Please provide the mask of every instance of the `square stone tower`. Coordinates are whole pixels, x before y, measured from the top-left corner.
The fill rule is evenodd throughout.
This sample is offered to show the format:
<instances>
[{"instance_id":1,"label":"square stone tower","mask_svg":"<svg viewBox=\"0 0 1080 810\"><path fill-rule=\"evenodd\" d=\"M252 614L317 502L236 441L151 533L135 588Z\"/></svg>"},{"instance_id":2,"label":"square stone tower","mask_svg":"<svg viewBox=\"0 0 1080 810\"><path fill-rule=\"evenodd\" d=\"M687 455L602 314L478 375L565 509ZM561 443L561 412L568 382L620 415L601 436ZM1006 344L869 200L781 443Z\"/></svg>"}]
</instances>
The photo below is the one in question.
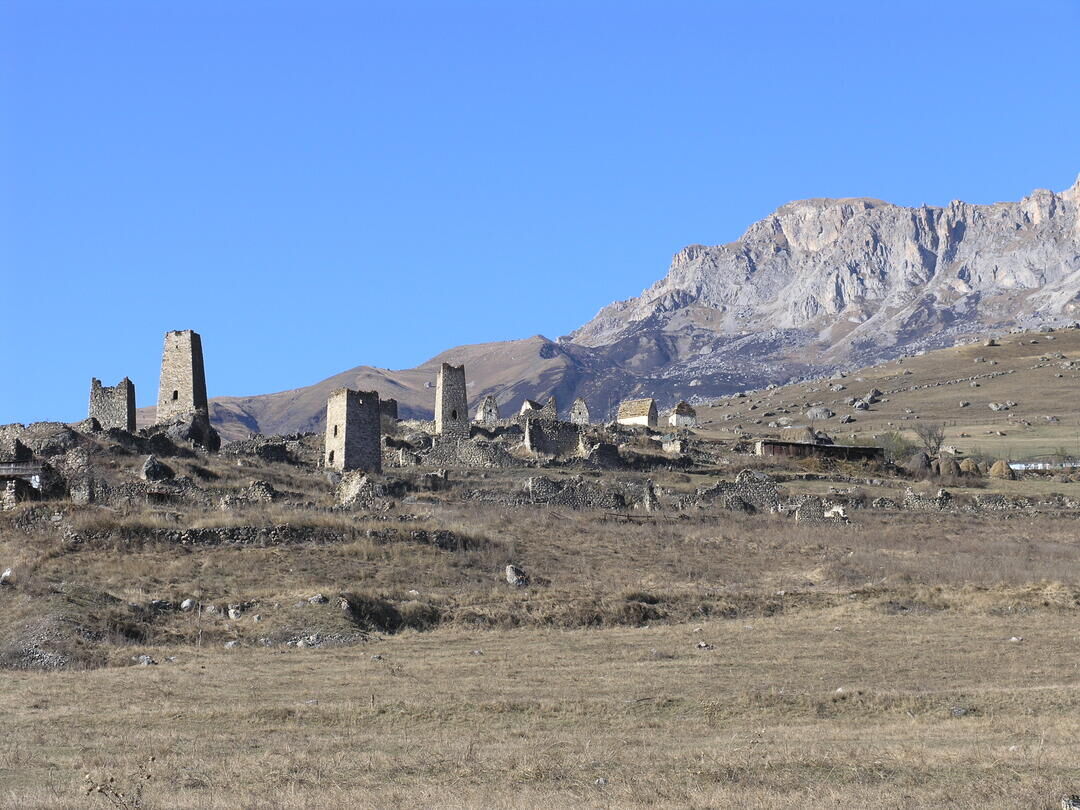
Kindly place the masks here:
<instances>
[{"instance_id":1,"label":"square stone tower","mask_svg":"<svg viewBox=\"0 0 1080 810\"><path fill-rule=\"evenodd\" d=\"M160 378L156 422L160 424L190 415L200 410L208 412L208 406L201 339L199 334L191 330L169 331L165 336Z\"/></svg>"},{"instance_id":2,"label":"square stone tower","mask_svg":"<svg viewBox=\"0 0 1080 810\"><path fill-rule=\"evenodd\" d=\"M364 392L342 388L331 392L327 402L327 414L324 444L324 463L326 467L345 471L356 470L379 473L382 469L380 415L379 395L376 391Z\"/></svg>"},{"instance_id":3,"label":"square stone tower","mask_svg":"<svg viewBox=\"0 0 1080 810\"><path fill-rule=\"evenodd\" d=\"M467 401L465 371L464 365L456 367L443 362L437 377L435 409L435 424L436 434L451 438L468 438L470 434L470 424Z\"/></svg>"},{"instance_id":4,"label":"square stone tower","mask_svg":"<svg viewBox=\"0 0 1080 810\"><path fill-rule=\"evenodd\" d=\"M97 419L103 429L117 428L131 432L135 432L135 387L131 380L125 376L116 386L110 387L103 386L98 378L92 378L90 395L88 416Z\"/></svg>"}]
</instances>

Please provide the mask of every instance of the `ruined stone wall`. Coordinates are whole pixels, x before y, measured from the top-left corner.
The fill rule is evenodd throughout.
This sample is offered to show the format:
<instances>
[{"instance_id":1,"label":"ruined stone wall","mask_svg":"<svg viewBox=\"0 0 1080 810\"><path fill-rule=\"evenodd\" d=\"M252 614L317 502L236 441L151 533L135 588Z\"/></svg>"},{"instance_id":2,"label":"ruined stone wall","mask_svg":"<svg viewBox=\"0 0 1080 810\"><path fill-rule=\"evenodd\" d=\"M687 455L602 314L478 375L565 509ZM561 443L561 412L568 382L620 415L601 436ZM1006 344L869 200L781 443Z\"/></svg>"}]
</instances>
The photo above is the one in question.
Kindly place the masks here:
<instances>
[{"instance_id":1,"label":"ruined stone wall","mask_svg":"<svg viewBox=\"0 0 1080 810\"><path fill-rule=\"evenodd\" d=\"M526 449L532 453L557 457L576 456L581 454L581 432L579 426L570 423L554 421L549 419L531 418L525 421L524 442Z\"/></svg>"},{"instance_id":2,"label":"ruined stone wall","mask_svg":"<svg viewBox=\"0 0 1080 810\"><path fill-rule=\"evenodd\" d=\"M424 456L424 464L449 467L500 468L521 466L522 462L518 460L497 443L482 441L474 438L467 440L437 440Z\"/></svg>"},{"instance_id":3,"label":"ruined stone wall","mask_svg":"<svg viewBox=\"0 0 1080 810\"><path fill-rule=\"evenodd\" d=\"M527 501L536 504L546 504L576 509L621 509L627 504L621 493L606 490L577 476L568 479L556 480L541 475L528 478L523 487L523 493Z\"/></svg>"},{"instance_id":4,"label":"ruined stone wall","mask_svg":"<svg viewBox=\"0 0 1080 810\"><path fill-rule=\"evenodd\" d=\"M368 472L381 472L382 467L380 403L377 391L363 392L343 388L332 391L327 402L327 414L324 447L324 465L329 468L344 470L362 470Z\"/></svg>"},{"instance_id":5,"label":"ruined stone wall","mask_svg":"<svg viewBox=\"0 0 1080 810\"><path fill-rule=\"evenodd\" d=\"M131 380L125 376L115 387L102 386L100 379L92 378L89 402L88 418L97 419L102 429L117 428L131 432L135 432L135 387Z\"/></svg>"},{"instance_id":6,"label":"ruined stone wall","mask_svg":"<svg viewBox=\"0 0 1080 810\"><path fill-rule=\"evenodd\" d=\"M589 425L591 420L591 416L586 402L582 398L578 398L574 402L571 407L569 415L569 420L572 424L579 425Z\"/></svg>"},{"instance_id":7,"label":"ruined stone wall","mask_svg":"<svg viewBox=\"0 0 1080 810\"><path fill-rule=\"evenodd\" d=\"M737 505L736 500L741 501L759 511L776 512L779 508L779 496L776 483L767 476L743 469L736 477L734 482L719 481L711 487L699 489L697 495L700 500L722 500L728 508Z\"/></svg>"},{"instance_id":8,"label":"ruined stone wall","mask_svg":"<svg viewBox=\"0 0 1080 810\"><path fill-rule=\"evenodd\" d=\"M438 375L436 389L435 414L435 433L446 437L469 438L469 422L465 373L464 365L455 367L443 362Z\"/></svg>"},{"instance_id":9,"label":"ruined stone wall","mask_svg":"<svg viewBox=\"0 0 1080 810\"><path fill-rule=\"evenodd\" d=\"M156 420L160 424L188 416L200 410L208 412L208 406L201 339L198 333L191 330L169 331L165 337L162 359Z\"/></svg>"}]
</instances>

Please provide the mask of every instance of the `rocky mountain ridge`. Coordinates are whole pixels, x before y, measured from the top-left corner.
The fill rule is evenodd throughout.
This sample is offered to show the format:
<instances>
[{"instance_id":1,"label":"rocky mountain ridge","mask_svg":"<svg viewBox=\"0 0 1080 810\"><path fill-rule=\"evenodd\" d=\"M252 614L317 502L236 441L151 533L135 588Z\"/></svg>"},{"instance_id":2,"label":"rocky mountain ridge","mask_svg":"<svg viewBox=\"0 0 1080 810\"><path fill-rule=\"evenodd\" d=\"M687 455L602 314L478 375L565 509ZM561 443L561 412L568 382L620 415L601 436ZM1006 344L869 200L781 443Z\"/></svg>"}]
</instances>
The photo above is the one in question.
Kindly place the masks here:
<instances>
[{"instance_id":1,"label":"rocky mountain ridge","mask_svg":"<svg viewBox=\"0 0 1080 810\"><path fill-rule=\"evenodd\" d=\"M617 401L627 396L654 395L664 405L685 398L701 400L736 391L869 364L921 349L950 345L971 334L1073 320L1080 315L1080 178L1061 194L1039 189L1020 201L978 205L955 201L944 207L909 208L867 198L801 200L789 203L749 227L737 242L715 246L690 245L676 254L666 275L639 297L610 304L574 333L555 342L543 337L451 349L412 370L392 371L361 366L303 389L259 396L215 398L211 416L226 439L256 431L279 432L321 429L326 393L344 384L398 399L403 416L430 417L439 363L466 363L471 405L493 393L506 413L516 411L523 400L556 396L564 409L578 395L586 398L595 418L610 418Z\"/></svg>"}]
</instances>

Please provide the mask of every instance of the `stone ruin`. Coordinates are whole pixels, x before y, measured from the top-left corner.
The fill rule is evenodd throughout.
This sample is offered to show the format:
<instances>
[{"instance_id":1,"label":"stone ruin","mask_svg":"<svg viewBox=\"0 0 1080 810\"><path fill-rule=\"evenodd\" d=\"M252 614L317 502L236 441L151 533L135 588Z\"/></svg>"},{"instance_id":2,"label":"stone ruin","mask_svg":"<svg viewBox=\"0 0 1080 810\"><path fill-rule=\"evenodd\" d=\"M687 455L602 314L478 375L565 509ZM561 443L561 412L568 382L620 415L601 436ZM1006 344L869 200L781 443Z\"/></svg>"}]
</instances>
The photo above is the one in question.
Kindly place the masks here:
<instances>
[{"instance_id":1,"label":"stone ruin","mask_svg":"<svg viewBox=\"0 0 1080 810\"><path fill-rule=\"evenodd\" d=\"M485 426L494 426L498 424L500 420L499 407L495 397L488 394L484 399L481 404L477 409L475 421L479 424Z\"/></svg>"},{"instance_id":2,"label":"stone ruin","mask_svg":"<svg viewBox=\"0 0 1080 810\"><path fill-rule=\"evenodd\" d=\"M215 452L220 446L220 438L210 423L201 340L199 334L191 330L166 332L162 357L158 402L154 426L161 426L171 440L196 444Z\"/></svg>"},{"instance_id":3,"label":"stone ruin","mask_svg":"<svg viewBox=\"0 0 1080 810\"><path fill-rule=\"evenodd\" d=\"M577 425L544 418L529 418L525 421L524 436L524 443L526 450L533 454L556 457L567 457L581 455L581 428Z\"/></svg>"},{"instance_id":4,"label":"stone ruin","mask_svg":"<svg viewBox=\"0 0 1080 810\"><path fill-rule=\"evenodd\" d=\"M587 404L583 398L577 398L572 405L569 414L569 419L570 423L581 426L588 426L591 421L591 416Z\"/></svg>"},{"instance_id":5,"label":"stone ruin","mask_svg":"<svg viewBox=\"0 0 1080 810\"><path fill-rule=\"evenodd\" d=\"M620 493L609 491L587 481L581 476L575 476L568 479L555 480L544 476L536 476L528 478L522 488L528 502L535 504L545 504L576 509L623 509L626 505L625 499Z\"/></svg>"},{"instance_id":6,"label":"stone ruin","mask_svg":"<svg viewBox=\"0 0 1080 810\"><path fill-rule=\"evenodd\" d=\"M558 415L556 398L552 395L545 405L541 406L538 402L527 399L524 401L518 414L518 420L529 419L544 419L552 421L558 421Z\"/></svg>"},{"instance_id":7,"label":"stone ruin","mask_svg":"<svg viewBox=\"0 0 1080 810\"><path fill-rule=\"evenodd\" d=\"M162 357L158 402L155 421L161 424L188 417L200 411L208 414L208 405L201 339L199 334L191 330L166 332Z\"/></svg>"},{"instance_id":8,"label":"stone ruin","mask_svg":"<svg viewBox=\"0 0 1080 810\"><path fill-rule=\"evenodd\" d=\"M468 411L465 371L464 365L456 367L444 362L438 373L436 388L435 413L435 434L450 439L467 439L470 434L470 426Z\"/></svg>"},{"instance_id":9,"label":"stone ruin","mask_svg":"<svg viewBox=\"0 0 1080 810\"><path fill-rule=\"evenodd\" d=\"M134 432L136 428L135 399L135 386L129 378L125 377L115 386L110 387L102 385L99 379L92 377L88 413L88 418L97 420L102 429L108 430L113 428Z\"/></svg>"},{"instance_id":10,"label":"stone ruin","mask_svg":"<svg viewBox=\"0 0 1080 810\"><path fill-rule=\"evenodd\" d=\"M381 415L378 393L354 391L346 388L340 388L331 393L327 402L327 414L324 447L324 463L326 467L345 471L358 470L369 472L382 472L382 454L380 441L381 427Z\"/></svg>"},{"instance_id":11,"label":"stone ruin","mask_svg":"<svg viewBox=\"0 0 1080 810\"><path fill-rule=\"evenodd\" d=\"M381 417L391 420L398 420L398 404L397 400L392 398L382 399L380 397L379 405Z\"/></svg>"},{"instance_id":12,"label":"stone ruin","mask_svg":"<svg viewBox=\"0 0 1080 810\"><path fill-rule=\"evenodd\" d=\"M769 476L746 469L740 472L733 482L719 481L711 487L701 488L697 491L697 500L702 501L719 500L726 508L744 511L747 506L758 512L778 512L780 507L780 501L776 483Z\"/></svg>"}]
</instances>

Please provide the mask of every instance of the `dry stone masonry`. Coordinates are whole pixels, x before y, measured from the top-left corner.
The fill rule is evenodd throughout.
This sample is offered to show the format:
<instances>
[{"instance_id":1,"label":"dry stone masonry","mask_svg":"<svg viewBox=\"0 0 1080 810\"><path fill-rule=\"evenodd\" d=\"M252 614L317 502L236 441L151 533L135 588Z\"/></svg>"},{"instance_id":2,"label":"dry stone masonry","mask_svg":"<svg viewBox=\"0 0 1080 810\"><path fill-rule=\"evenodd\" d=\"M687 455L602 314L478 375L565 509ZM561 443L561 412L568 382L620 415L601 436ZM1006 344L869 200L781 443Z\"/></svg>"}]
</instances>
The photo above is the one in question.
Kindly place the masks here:
<instances>
[{"instance_id":1,"label":"dry stone masonry","mask_svg":"<svg viewBox=\"0 0 1080 810\"><path fill-rule=\"evenodd\" d=\"M486 426L493 426L498 424L500 417L498 404L494 396L489 395L485 397L477 411L475 421L479 424Z\"/></svg>"},{"instance_id":2,"label":"dry stone masonry","mask_svg":"<svg viewBox=\"0 0 1080 810\"><path fill-rule=\"evenodd\" d=\"M331 393L327 402L326 431L324 445L324 465L329 468L344 470L360 470L368 472L382 472L382 456L380 444L380 408L378 392L363 392L342 388Z\"/></svg>"},{"instance_id":3,"label":"dry stone masonry","mask_svg":"<svg viewBox=\"0 0 1080 810\"><path fill-rule=\"evenodd\" d=\"M162 424L187 417L199 411L208 412L208 406L201 339L199 334L191 330L169 331L165 336L160 378L156 422Z\"/></svg>"},{"instance_id":4,"label":"dry stone masonry","mask_svg":"<svg viewBox=\"0 0 1080 810\"><path fill-rule=\"evenodd\" d=\"M569 415L569 421L573 424L586 426L590 424L591 416L587 404L584 399L578 398L572 404Z\"/></svg>"},{"instance_id":5,"label":"dry stone masonry","mask_svg":"<svg viewBox=\"0 0 1080 810\"><path fill-rule=\"evenodd\" d=\"M100 379L92 378L89 402L88 418L96 419L103 429L116 428L134 433L136 423L135 418L135 387L131 380L125 376L115 387L102 386Z\"/></svg>"},{"instance_id":6,"label":"dry stone masonry","mask_svg":"<svg viewBox=\"0 0 1080 810\"><path fill-rule=\"evenodd\" d=\"M464 365L454 367L447 363L443 363L438 374L436 386L435 419L435 434L448 438L468 439L470 430L466 388L465 369Z\"/></svg>"}]
</instances>

